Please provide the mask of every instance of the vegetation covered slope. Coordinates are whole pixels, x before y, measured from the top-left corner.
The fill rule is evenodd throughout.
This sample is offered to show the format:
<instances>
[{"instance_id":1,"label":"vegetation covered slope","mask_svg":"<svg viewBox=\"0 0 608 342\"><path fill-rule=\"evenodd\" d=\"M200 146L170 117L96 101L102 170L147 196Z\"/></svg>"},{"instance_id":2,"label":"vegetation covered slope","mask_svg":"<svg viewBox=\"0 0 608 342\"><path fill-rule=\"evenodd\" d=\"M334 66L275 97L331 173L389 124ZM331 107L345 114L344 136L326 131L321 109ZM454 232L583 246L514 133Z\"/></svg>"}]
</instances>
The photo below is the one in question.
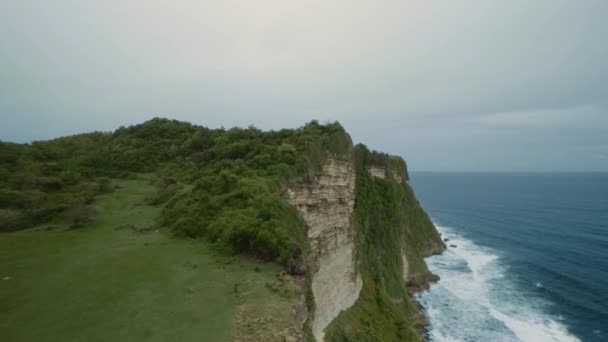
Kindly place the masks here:
<instances>
[{"instance_id":1,"label":"vegetation covered slope","mask_svg":"<svg viewBox=\"0 0 608 342\"><path fill-rule=\"evenodd\" d=\"M417 341L421 338L416 330L421 328L421 316L408 293L407 285L424 286L431 277L422 256L442 250L444 246L437 232L426 214L419 205L407 181L405 162L399 158L376 152L370 152L364 145L357 145L355 149L356 173L357 177L354 222L357 231L356 250L358 270L363 276L364 284L359 300L349 310L342 312L326 330L326 340L333 341ZM384 168L387 172L385 179L372 176L368 170L371 166ZM407 262L408 274L404 280L404 262Z\"/></svg>"},{"instance_id":2,"label":"vegetation covered slope","mask_svg":"<svg viewBox=\"0 0 608 342\"><path fill-rule=\"evenodd\" d=\"M263 132L255 128L211 129L172 120L154 119L143 124L119 129L111 133L89 133L29 144L0 143L0 231L10 232L50 225L70 228L61 234L78 236L88 226L107 233L109 226L102 223L110 217L124 215L128 210L107 213L102 202L116 194L115 182L132 182L147 173L154 187L142 200L146 208L153 208L149 217L155 229L168 228L174 236L207 241L222 255L246 254L262 260L274 261L291 269L294 262L303 264L311 250L302 218L281 194L291 180L313 180L321 169L327 156L334 154L351 155L356 167L356 202L353 220L356 231L357 270L364 278L364 287L356 304L337 318L327 329L326 340L361 340L365 341L418 340L419 314L407 292L424 286L431 277L421 257L441 249L443 245L436 231L418 204L407 182L407 169L402 159L370 151L363 145L353 147L349 136L338 123L322 125L314 121L300 128ZM27 231L1 235L5 244L27 251L30 238L52 247L59 235L41 239ZM27 255L8 247L4 255L3 270L8 274ZM58 262L68 265L62 277L75 270L68 261L87 250L68 248ZM23 267L36 269L36 260L53 251L45 248L35 251ZM371 166L381 166L390 171L384 179L373 177L367 169ZM246 331L244 340L255 340L253 336L268 336L255 331ZM404 254L407 258L409 276L404 280ZM306 301L311 311L312 295L308 287ZM18 310L22 306L16 301L11 309ZM36 293L14 294L25 298ZM136 254L134 258L146 258L145 254ZM131 277L125 277L126 284L132 284ZM273 333L272 329L268 326L265 333ZM79 238L84 247L86 238ZM41 270L49 267L44 261ZM298 292L294 289L286 298ZM175 258L165 262L179 262Z\"/></svg>"}]
</instances>

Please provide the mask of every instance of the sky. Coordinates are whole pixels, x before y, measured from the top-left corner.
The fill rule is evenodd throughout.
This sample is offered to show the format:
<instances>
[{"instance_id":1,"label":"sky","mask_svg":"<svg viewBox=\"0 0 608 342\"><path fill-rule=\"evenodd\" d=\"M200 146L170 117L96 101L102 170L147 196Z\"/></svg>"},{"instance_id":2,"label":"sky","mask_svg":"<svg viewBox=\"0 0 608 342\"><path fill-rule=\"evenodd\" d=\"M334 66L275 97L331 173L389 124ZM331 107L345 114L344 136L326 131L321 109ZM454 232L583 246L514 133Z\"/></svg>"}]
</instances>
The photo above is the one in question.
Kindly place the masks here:
<instances>
[{"instance_id":1,"label":"sky","mask_svg":"<svg viewBox=\"0 0 608 342\"><path fill-rule=\"evenodd\" d=\"M521 0L499 1L479 0L441 1L285 0L174 0L170 1L152 0L0 0L0 141L26 142L90 131L109 131L156 117L166 117L211 127L254 126L264 129L298 127L311 120L339 121L357 142L365 143L368 147L405 157L410 170L441 171L608 171L608 0Z\"/></svg>"}]
</instances>

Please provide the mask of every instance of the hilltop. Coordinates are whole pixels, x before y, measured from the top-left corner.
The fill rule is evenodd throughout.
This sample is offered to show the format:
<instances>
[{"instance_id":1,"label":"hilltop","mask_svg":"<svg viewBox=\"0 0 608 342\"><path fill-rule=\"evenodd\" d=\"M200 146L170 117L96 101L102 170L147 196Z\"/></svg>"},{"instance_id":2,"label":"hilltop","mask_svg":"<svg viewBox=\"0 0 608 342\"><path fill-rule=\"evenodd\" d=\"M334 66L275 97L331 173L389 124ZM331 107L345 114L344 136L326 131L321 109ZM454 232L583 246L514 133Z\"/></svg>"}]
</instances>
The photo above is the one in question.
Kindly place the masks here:
<instances>
[{"instance_id":1,"label":"hilltop","mask_svg":"<svg viewBox=\"0 0 608 342\"><path fill-rule=\"evenodd\" d=\"M13 340L89 338L104 339L276 341L321 340L420 341L425 321L410 296L434 279L422 258L446 248L412 191L404 159L371 150L362 144L354 145L340 123L319 124L316 120L298 128L264 132L256 128L211 129L179 121L156 118L142 124L106 132L89 133L28 144L0 143L0 239L2 283L2 328Z\"/></svg>"}]
</instances>

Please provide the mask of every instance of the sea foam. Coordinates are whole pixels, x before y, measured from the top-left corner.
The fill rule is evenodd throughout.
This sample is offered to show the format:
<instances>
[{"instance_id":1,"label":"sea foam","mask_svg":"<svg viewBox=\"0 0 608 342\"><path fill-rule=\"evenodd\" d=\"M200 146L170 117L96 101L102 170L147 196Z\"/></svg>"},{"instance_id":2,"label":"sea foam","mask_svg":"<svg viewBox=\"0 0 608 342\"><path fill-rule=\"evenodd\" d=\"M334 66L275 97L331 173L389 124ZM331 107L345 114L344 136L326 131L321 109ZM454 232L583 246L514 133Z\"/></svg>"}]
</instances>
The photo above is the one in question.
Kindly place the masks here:
<instances>
[{"instance_id":1,"label":"sea foam","mask_svg":"<svg viewBox=\"0 0 608 342\"><path fill-rule=\"evenodd\" d=\"M521 289L512 281L507 268L501 264L500 256L494 251L477 245L473 242L459 235L455 230L448 227L437 226L443 237L449 240L450 247L443 254L426 258L429 269L440 276L441 280L427 291L418 294L417 298L423 306L430 323L428 340L438 342L477 341L572 342L580 340L571 334L557 317L552 317L542 310L548 305L540 299L532 297L532 292Z\"/></svg>"}]
</instances>

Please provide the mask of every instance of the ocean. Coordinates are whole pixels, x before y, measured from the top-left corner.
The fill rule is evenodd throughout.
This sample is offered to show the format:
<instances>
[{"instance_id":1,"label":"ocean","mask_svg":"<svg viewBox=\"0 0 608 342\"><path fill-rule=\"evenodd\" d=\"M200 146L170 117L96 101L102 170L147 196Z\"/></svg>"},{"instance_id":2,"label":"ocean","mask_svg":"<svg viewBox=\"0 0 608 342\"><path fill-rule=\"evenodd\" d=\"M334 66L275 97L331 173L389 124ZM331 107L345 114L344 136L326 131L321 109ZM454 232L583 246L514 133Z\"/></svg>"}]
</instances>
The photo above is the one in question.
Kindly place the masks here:
<instances>
[{"instance_id":1,"label":"ocean","mask_svg":"<svg viewBox=\"0 0 608 342\"><path fill-rule=\"evenodd\" d=\"M533 342L554 341L608 341L608 173L411 173L411 183L419 200L446 241L448 248L443 254L426 258L430 270L440 276L440 281L416 296L429 320L428 337L430 341L529 341Z\"/></svg>"}]
</instances>

